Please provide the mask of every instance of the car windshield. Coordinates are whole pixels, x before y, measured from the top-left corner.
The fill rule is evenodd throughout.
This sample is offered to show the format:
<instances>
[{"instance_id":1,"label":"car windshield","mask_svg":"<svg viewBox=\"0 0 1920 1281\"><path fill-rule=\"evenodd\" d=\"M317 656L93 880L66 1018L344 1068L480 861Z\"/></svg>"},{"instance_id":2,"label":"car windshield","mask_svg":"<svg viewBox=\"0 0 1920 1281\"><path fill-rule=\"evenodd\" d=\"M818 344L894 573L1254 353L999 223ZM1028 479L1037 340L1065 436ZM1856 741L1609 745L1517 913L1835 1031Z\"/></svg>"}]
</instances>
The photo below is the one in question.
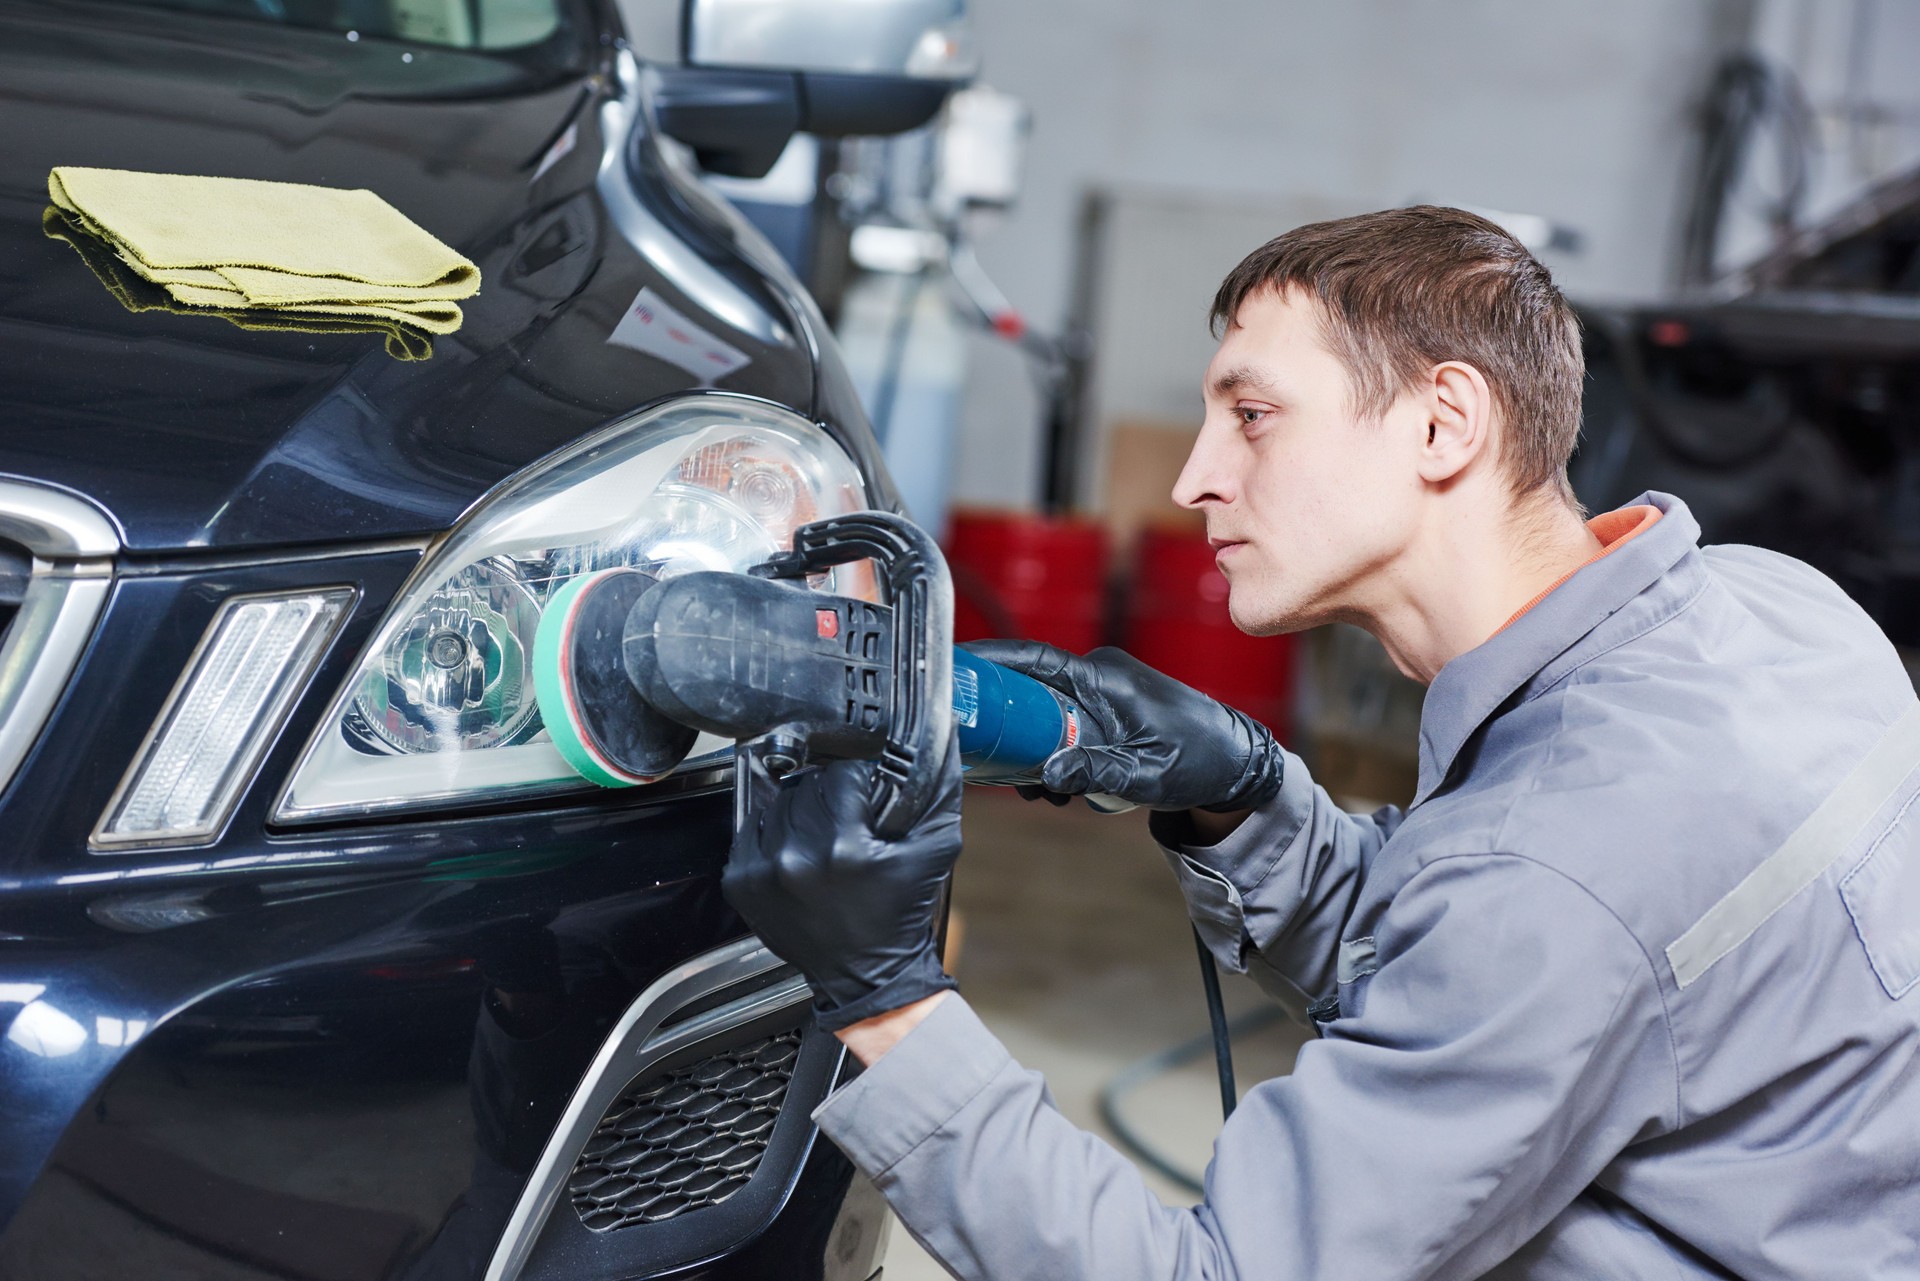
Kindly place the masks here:
<instances>
[{"instance_id":1,"label":"car windshield","mask_svg":"<svg viewBox=\"0 0 1920 1281\"><path fill-rule=\"evenodd\" d=\"M510 50L536 44L550 38L561 24L560 0L111 0L118 5L248 19L306 29L343 33L350 39L385 39L471 50Z\"/></svg>"}]
</instances>

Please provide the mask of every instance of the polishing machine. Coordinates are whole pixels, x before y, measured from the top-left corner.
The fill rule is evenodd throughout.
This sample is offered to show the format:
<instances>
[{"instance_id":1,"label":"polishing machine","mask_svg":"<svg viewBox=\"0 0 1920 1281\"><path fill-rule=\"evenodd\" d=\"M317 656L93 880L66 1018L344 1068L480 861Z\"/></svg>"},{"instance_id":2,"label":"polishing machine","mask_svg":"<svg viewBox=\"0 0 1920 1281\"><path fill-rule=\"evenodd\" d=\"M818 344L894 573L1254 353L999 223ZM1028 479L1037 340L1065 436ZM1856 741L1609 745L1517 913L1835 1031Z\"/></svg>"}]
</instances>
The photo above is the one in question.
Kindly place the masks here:
<instances>
[{"instance_id":1,"label":"polishing machine","mask_svg":"<svg viewBox=\"0 0 1920 1281\"><path fill-rule=\"evenodd\" d=\"M885 838L902 836L933 800L949 735L955 733L968 782L1037 783L1041 763L1064 746L1097 744L1096 728L1071 699L1036 680L952 647L952 589L944 559L928 534L901 516L869 510L815 522L797 529L792 548L743 573L701 571L660 579L640 568L609 568L574 579L559 590L540 622L533 653L540 712L561 755L585 778L613 788L661 779L688 756L701 730L740 744L742 805L747 804L752 780L773 781L811 761L874 759L873 829ZM839 564L870 559L886 589L886 604L812 590L806 581ZM1127 803L1097 797L1096 809L1123 810Z\"/></svg>"}]
</instances>

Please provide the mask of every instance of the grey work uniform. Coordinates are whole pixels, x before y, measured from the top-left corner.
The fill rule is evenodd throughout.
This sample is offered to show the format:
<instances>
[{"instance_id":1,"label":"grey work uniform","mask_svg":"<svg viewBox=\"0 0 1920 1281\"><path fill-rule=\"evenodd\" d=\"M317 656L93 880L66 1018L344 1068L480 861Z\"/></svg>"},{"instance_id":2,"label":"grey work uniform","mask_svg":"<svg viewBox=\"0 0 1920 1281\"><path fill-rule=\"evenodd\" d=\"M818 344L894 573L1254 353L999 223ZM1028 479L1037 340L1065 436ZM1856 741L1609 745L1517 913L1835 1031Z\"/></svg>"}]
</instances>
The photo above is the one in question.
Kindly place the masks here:
<instances>
[{"instance_id":1,"label":"grey work uniform","mask_svg":"<svg viewBox=\"0 0 1920 1281\"><path fill-rule=\"evenodd\" d=\"M1701 1278L1920 1278L1920 783L1920 706L1893 648L1838 587L1800 562L1750 547L1697 547L1698 525L1675 498L1648 495L1665 516L1575 575L1505 630L1443 668L1425 697L1415 804L1362 817L1339 811L1291 757L1282 794L1218 846L1169 850L1194 918L1221 962L1319 1004L1327 1021L1290 1076L1255 1086L1219 1135L1201 1206L1163 1207L1125 1159L1054 1111L1040 1077L1022 1068L953 995L868 1071L818 1108L818 1123L876 1182L910 1230L961 1278L1353 1278Z\"/></svg>"}]
</instances>

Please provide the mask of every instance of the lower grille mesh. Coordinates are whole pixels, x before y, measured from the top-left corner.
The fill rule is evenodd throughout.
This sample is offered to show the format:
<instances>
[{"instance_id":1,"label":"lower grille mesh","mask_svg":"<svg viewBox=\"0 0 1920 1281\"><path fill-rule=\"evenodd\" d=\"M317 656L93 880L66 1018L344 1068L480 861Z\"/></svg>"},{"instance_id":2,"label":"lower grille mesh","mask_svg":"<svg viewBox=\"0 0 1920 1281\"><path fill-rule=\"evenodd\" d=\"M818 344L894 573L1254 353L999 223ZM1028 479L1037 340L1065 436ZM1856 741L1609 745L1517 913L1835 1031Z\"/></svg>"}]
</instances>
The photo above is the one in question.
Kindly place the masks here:
<instances>
[{"instance_id":1,"label":"lower grille mesh","mask_svg":"<svg viewBox=\"0 0 1920 1281\"><path fill-rule=\"evenodd\" d=\"M631 1085L609 1108L586 1145L567 1184L573 1206L588 1229L606 1231L635 1224L659 1222L722 1201L745 1185L763 1156L792 1075L802 1036L799 1028L763 1038Z\"/></svg>"}]
</instances>

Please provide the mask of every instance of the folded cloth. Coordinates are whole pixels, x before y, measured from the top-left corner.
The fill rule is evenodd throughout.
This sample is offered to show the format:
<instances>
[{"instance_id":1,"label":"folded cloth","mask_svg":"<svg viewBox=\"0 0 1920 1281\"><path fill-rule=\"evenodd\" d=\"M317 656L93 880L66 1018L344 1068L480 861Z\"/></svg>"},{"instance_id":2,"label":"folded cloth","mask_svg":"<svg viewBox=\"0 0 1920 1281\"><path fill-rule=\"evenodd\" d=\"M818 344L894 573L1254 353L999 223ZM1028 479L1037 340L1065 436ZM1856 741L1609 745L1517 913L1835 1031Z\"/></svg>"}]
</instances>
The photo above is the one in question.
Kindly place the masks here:
<instances>
[{"instance_id":1,"label":"folded cloth","mask_svg":"<svg viewBox=\"0 0 1920 1281\"><path fill-rule=\"evenodd\" d=\"M92 235L59 208L49 205L43 212L43 231L51 238L69 243L112 295L130 312L165 311L181 315L217 317L243 329L304 332L383 334L388 355L410 361L430 359L433 349L430 337L412 321L368 314L344 316L300 309L228 308L181 304L166 287L154 284L134 272L111 244Z\"/></svg>"},{"instance_id":2,"label":"folded cloth","mask_svg":"<svg viewBox=\"0 0 1920 1281\"><path fill-rule=\"evenodd\" d=\"M436 333L451 333L464 319L457 303L480 288L479 268L371 192L268 181L61 166L49 173L49 199L82 231L108 244L131 271L186 306L219 310L296 309L319 316L360 317L412 325Z\"/></svg>"}]
</instances>

